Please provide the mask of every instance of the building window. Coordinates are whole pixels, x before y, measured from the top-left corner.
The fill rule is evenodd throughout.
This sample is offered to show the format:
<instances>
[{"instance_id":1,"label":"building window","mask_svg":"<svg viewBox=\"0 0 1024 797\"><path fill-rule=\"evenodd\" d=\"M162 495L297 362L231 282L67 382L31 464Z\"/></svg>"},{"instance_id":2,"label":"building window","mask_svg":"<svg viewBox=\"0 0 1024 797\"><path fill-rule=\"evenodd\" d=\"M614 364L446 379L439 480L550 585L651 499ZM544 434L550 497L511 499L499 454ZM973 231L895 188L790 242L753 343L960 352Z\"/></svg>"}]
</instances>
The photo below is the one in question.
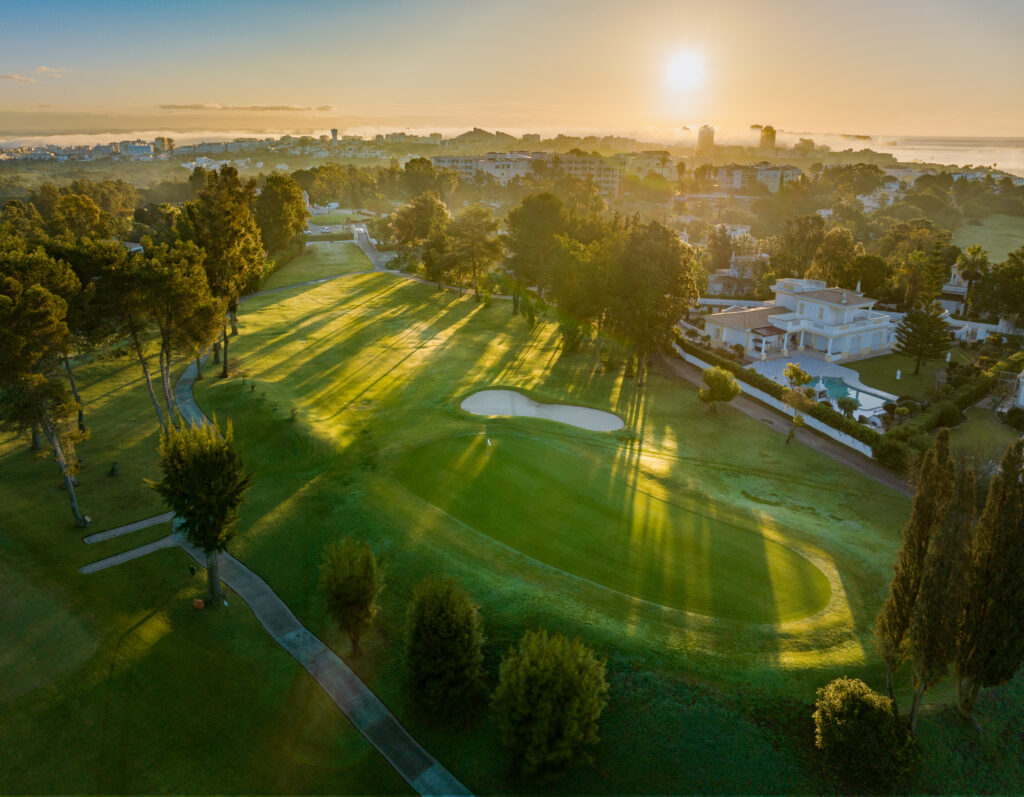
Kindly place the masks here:
<instances>
[{"instance_id":1,"label":"building window","mask_svg":"<svg viewBox=\"0 0 1024 797\"><path fill-rule=\"evenodd\" d=\"M824 315L824 308L819 308L818 311L818 320L822 320Z\"/></svg>"},{"instance_id":2,"label":"building window","mask_svg":"<svg viewBox=\"0 0 1024 797\"><path fill-rule=\"evenodd\" d=\"M803 302L800 302L798 308L798 313L802 315L803 315L805 310L805 306Z\"/></svg>"}]
</instances>

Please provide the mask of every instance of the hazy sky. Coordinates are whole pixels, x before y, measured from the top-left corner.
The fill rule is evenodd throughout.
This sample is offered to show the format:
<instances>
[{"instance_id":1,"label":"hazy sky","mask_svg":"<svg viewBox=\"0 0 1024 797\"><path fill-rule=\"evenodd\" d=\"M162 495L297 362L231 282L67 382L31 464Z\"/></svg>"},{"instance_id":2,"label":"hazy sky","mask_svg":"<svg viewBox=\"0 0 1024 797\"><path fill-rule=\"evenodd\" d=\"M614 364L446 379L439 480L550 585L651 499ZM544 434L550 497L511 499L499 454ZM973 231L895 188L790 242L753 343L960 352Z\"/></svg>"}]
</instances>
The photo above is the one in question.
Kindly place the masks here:
<instances>
[{"instance_id":1,"label":"hazy sky","mask_svg":"<svg viewBox=\"0 0 1024 797\"><path fill-rule=\"evenodd\" d=\"M0 0L0 134L59 132L90 129L214 129L384 126L453 128L473 124L516 131L561 129L664 133L707 122L729 131L767 122L785 130L845 133L1024 136L1024 0L891 0L746 2L742 0L674 0L667 2L572 0L304 2L120 2Z\"/></svg>"}]
</instances>

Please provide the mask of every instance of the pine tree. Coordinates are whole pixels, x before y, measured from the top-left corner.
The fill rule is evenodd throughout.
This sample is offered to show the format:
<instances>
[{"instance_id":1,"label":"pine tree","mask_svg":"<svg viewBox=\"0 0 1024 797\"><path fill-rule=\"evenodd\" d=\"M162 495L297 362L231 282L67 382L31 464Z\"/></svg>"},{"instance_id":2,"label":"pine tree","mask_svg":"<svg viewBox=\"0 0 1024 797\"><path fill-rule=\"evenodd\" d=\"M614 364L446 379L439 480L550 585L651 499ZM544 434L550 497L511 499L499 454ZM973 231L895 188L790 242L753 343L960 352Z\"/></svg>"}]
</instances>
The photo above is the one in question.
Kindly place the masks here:
<instances>
[{"instance_id":1,"label":"pine tree","mask_svg":"<svg viewBox=\"0 0 1024 797\"><path fill-rule=\"evenodd\" d=\"M980 689L1006 683L1024 663L1024 635L1021 631L1021 620L1024 616L1024 476L1024 440L1019 440L1008 448L993 479L974 535L966 581L966 599L957 640L956 667L958 705L963 715L970 716Z\"/></svg>"},{"instance_id":2,"label":"pine tree","mask_svg":"<svg viewBox=\"0 0 1024 797\"><path fill-rule=\"evenodd\" d=\"M923 362L941 357L951 346L951 327L945 318L943 309L935 300L916 306L909 311L896 328L895 335L897 340L895 351L916 360L914 375L918 374Z\"/></svg>"},{"instance_id":3,"label":"pine tree","mask_svg":"<svg viewBox=\"0 0 1024 797\"><path fill-rule=\"evenodd\" d=\"M254 182L242 183L235 168L223 165L220 170L205 172L205 185L195 201L185 205L184 237L196 244L205 251L204 265L210 289L214 295L226 302L233 335L237 333L237 309L239 297L262 277L264 270L263 245L257 225L250 208L255 191ZM226 326L222 330L223 357L221 378L228 377L228 340Z\"/></svg>"},{"instance_id":4,"label":"pine tree","mask_svg":"<svg viewBox=\"0 0 1024 797\"><path fill-rule=\"evenodd\" d=\"M956 490L944 522L931 537L922 570L921 581L907 637L907 645L913 669L913 701L909 717L911 735L915 734L920 706L926 692L944 677L955 657L958 623L964 602L963 585L969 559L975 510L976 477L969 465L962 465L958 472Z\"/></svg>"},{"instance_id":5,"label":"pine tree","mask_svg":"<svg viewBox=\"0 0 1024 797\"><path fill-rule=\"evenodd\" d=\"M202 549L206 553L209 594L212 605L217 605L223 598L219 572L218 553L224 551L236 532L234 525L238 518L238 509L244 492L251 484L252 474L245 472L240 454L234 444L232 425L229 421L222 436L214 418L213 422L178 430L172 425L161 434L159 450L163 480L149 485L160 494L175 516L190 543Z\"/></svg>"},{"instance_id":6,"label":"pine tree","mask_svg":"<svg viewBox=\"0 0 1024 797\"><path fill-rule=\"evenodd\" d=\"M876 644L885 663L888 693L895 706L894 671L904 659L906 653L904 641L912 620L920 586L925 559L931 537L945 522L955 483L955 467L950 451L948 429L939 432L933 445L924 457L909 519L903 530L903 542L897 557L889 594L876 619L874 631Z\"/></svg>"}]
</instances>

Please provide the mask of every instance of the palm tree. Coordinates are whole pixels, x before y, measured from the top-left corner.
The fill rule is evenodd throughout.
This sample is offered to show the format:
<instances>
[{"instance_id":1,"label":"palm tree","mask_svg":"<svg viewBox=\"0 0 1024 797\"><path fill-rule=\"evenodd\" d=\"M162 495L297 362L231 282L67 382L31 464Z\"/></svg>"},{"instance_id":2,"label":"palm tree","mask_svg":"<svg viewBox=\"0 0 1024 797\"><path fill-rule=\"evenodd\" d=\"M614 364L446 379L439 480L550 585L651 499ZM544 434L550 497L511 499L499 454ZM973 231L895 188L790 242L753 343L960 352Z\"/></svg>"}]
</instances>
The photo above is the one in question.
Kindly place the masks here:
<instances>
[{"instance_id":1,"label":"palm tree","mask_svg":"<svg viewBox=\"0 0 1024 797\"><path fill-rule=\"evenodd\" d=\"M964 304L964 316L969 314L971 288L973 283L989 272L990 264L986 250L981 245L974 245L967 248L966 252L959 254L957 261L957 267L960 274L967 282Z\"/></svg>"}]
</instances>

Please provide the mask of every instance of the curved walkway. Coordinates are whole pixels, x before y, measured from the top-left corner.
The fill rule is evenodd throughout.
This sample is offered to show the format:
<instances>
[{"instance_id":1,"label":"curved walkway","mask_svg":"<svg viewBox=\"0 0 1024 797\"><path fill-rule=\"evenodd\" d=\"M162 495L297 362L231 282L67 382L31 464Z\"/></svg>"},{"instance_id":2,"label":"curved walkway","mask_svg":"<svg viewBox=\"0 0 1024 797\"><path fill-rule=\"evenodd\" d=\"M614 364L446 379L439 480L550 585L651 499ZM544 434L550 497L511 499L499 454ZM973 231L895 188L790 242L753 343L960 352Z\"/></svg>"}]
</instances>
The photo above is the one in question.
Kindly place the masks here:
<instances>
[{"instance_id":1,"label":"curved walkway","mask_svg":"<svg viewBox=\"0 0 1024 797\"><path fill-rule=\"evenodd\" d=\"M220 578L244 601L267 632L308 671L361 734L373 745L396 771L421 795L471 795L470 791L417 743L387 708L346 664L343 660L301 624L287 606L263 579L229 554L220 555ZM178 532L154 542L81 567L83 573L95 572L168 547L179 546L201 565L206 566L206 555L191 545ZM174 385L174 396L183 417L196 424L207 422L192 393L196 375L196 364L193 360ZM87 543L115 537L168 520L169 512L84 538ZM383 263L371 257L377 270L384 270ZM334 277L300 284L317 284L338 278Z\"/></svg>"}]
</instances>

